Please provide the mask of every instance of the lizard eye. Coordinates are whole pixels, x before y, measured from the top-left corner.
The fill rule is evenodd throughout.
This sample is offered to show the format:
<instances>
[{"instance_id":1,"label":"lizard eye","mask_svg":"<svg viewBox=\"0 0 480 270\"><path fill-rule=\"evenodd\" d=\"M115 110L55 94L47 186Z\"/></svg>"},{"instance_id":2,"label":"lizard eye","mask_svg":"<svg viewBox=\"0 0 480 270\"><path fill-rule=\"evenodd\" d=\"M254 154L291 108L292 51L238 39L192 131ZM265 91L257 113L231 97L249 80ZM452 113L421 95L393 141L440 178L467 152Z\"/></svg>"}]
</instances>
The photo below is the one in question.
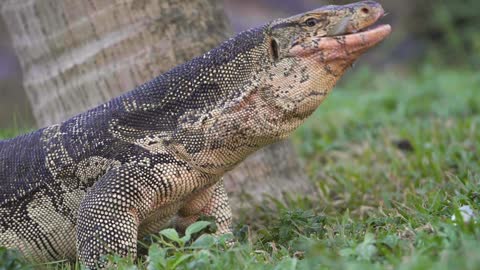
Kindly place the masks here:
<instances>
[{"instance_id":1,"label":"lizard eye","mask_svg":"<svg viewBox=\"0 0 480 270\"><path fill-rule=\"evenodd\" d=\"M317 20L314 18L310 18L306 20L305 23L307 26L312 27L316 25L317 24Z\"/></svg>"}]
</instances>

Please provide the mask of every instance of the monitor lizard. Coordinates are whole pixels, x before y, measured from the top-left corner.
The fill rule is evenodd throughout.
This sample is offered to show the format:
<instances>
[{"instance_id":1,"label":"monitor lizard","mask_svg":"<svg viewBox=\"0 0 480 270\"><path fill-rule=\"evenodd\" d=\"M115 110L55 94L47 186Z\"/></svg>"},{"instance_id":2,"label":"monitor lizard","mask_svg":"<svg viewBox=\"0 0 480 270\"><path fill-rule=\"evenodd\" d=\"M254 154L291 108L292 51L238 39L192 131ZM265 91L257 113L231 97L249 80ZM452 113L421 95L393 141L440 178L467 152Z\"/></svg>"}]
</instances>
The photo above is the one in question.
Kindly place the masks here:
<instances>
[{"instance_id":1,"label":"monitor lizard","mask_svg":"<svg viewBox=\"0 0 480 270\"><path fill-rule=\"evenodd\" d=\"M12 139L0 141L0 246L19 249L24 255L38 262L77 258L89 268L105 267L104 255L114 253L123 256L136 254L137 240L147 234L157 232L169 224L181 230L203 215L214 216L218 229L217 234L229 234L232 217L221 176L259 148L285 138L309 116L327 96L343 74L360 55L384 39L391 31L390 25L381 25L368 29L384 15L382 7L372 0L341 6L327 6L288 18L275 20L259 27L242 32L212 50L161 75L129 92L95 108L64 121Z\"/></svg>"}]
</instances>

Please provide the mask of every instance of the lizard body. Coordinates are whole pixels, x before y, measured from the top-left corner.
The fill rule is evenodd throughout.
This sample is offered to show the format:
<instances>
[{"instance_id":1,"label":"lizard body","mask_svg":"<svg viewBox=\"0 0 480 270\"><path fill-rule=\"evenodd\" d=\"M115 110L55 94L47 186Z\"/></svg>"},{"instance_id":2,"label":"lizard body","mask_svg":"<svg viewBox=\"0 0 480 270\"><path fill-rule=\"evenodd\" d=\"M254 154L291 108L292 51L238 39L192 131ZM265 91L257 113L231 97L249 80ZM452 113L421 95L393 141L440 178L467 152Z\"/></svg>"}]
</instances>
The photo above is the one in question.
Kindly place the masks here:
<instances>
[{"instance_id":1,"label":"lizard body","mask_svg":"<svg viewBox=\"0 0 480 270\"><path fill-rule=\"evenodd\" d=\"M203 55L173 69L119 97L57 125L50 126L0 143L0 245L18 249L36 261L46 261L78 258L90 268L105 266L102 256L110 253L136 255L137 238L157 231L170 223L183 230L201 215L215 216L219 234L229 233L232 218L221 176L259 148L284 138L304 121L321 103L347 68L364 52L385 38L390 32L390 27L386 25L360 32L383 16L383 8L371 0L345 6L328 6L289 18L276 20L258 28L245 31Z\"/></svg>"}]
</instances>

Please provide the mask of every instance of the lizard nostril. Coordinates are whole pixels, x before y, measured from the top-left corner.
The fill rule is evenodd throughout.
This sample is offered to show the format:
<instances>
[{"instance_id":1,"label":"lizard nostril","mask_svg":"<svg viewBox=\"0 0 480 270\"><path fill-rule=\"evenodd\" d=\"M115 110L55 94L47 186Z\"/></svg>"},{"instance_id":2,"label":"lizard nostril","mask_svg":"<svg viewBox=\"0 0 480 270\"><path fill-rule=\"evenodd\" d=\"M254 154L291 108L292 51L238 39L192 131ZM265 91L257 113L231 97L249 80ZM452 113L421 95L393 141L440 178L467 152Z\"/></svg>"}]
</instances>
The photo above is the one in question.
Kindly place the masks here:
<instances>
[{"instance_id":1,"label":"lizard nostril","mask_svg":"<svg viewBox=\"0 0 480 270\"><path fill-rule=\"evenodd\" d=\"M366 15L368 15L370 13L370 9L367 7L363 7L362 9L361 7L361 12Z\"/></svg>"}]
</instances>

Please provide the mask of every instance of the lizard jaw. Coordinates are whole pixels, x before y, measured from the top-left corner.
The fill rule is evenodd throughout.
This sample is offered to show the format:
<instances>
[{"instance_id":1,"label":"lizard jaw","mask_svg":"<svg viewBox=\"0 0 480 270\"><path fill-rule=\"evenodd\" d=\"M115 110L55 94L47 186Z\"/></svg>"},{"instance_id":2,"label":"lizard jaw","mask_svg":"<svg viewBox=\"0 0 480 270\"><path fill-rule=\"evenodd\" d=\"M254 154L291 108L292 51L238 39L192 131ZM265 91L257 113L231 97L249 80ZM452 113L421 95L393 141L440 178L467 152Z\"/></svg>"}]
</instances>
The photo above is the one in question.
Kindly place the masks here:
<instances>
[{"instance_id":1,"label":"lizard jaw","mask_svg":"<svg viewBox=\"0 0 480 270\"><path fill-rule=\"evenodd\" d=\"M295 45L289 51L290 56L304 58L313 56L318 61L323 63L338 60L349 60L353 62L357 58L363 53L376 45L385 39L391 32L391 26L387 24L379 25L367 30L345 35L321 37L313 37L310 41Z\"/></svg>"}]
</instances>

